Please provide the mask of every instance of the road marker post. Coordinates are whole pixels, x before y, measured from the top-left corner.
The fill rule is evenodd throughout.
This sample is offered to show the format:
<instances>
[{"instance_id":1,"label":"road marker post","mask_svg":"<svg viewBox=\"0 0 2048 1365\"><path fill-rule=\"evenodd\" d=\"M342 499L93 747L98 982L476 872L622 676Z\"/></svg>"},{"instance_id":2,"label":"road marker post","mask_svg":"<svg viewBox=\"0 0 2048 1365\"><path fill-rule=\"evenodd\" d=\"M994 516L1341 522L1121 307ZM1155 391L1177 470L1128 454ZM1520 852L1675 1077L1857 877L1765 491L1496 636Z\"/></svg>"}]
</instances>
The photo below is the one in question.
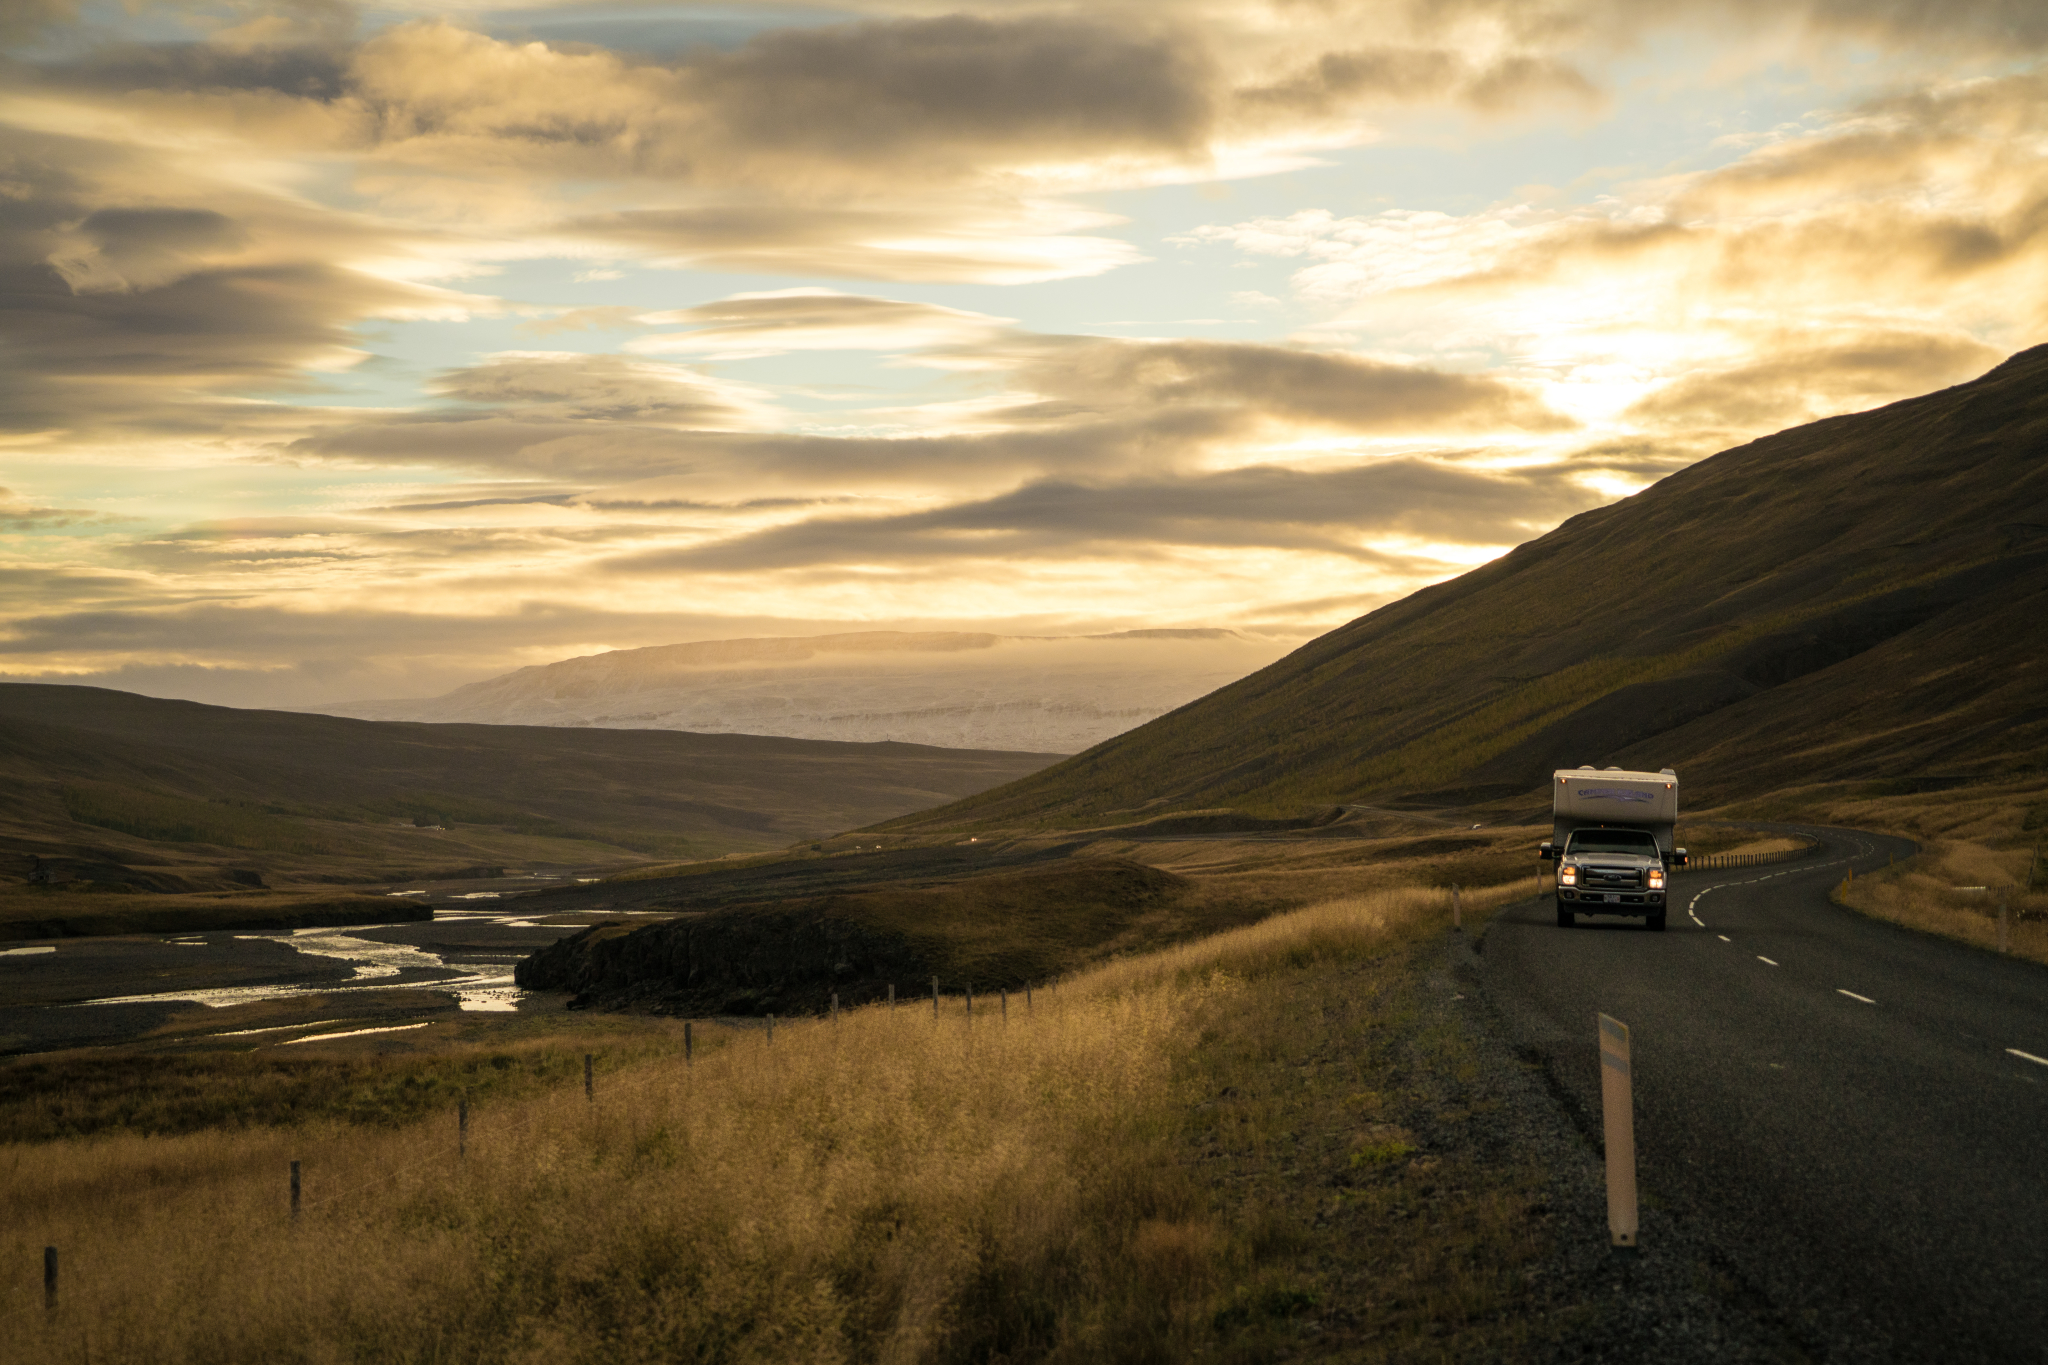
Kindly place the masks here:
<instances>
[{"instance_id":1,"label":"road marker post","mask_svg":"<svg viewBox=\"0 0 2048 1365\"><path fill-rule=\"evenodd\" d=\"M1598 1017L1609 1230L1612 1248L1619 1253L1635 1253L1638 1249L1638 1210L1632 1105L1632 1068L1629 1026L1602 1013Z\"/></svg>"}]
</instances>

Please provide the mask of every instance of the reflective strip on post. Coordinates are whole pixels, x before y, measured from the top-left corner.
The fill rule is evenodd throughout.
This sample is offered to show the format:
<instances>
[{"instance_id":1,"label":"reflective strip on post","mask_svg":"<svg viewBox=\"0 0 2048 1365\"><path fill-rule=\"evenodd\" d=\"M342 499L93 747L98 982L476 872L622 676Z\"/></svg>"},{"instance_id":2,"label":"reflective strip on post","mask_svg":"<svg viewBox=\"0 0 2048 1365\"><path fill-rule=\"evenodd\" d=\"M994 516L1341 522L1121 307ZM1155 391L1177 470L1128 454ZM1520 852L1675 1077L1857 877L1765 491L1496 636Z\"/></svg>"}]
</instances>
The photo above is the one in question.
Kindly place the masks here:
<instances>
[{"instance_id":1,"label":"reflective strip on post","mask_svg":"<svg viewBox=\"0 0 2048 1365\"><path fill-rule=\"evenodd\" d=\"M1629 1027L1603 1013L1598 1016L1609 1227L1612 1247L1631 1250L1637 1247L1638 1215L1632 1112L1632 1065Z\"/></svg>"}]
</instances>

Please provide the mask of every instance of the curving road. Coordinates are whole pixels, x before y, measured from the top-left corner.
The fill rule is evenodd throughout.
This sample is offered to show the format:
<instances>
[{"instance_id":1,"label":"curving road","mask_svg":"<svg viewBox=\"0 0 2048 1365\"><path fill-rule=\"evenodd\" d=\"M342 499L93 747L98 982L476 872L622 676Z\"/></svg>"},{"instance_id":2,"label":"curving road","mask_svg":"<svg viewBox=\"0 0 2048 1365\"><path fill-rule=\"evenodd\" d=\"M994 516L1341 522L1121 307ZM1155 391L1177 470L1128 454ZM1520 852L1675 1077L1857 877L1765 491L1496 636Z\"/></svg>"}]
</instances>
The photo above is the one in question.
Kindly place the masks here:
<instances>
[{"instance_id":1,"label":"curving road","mask_svg":"<svg viewBox=\"0 0 2048 1365\"><path fill-rule=\"evenodd\" d=\"M1830 904L1827 894L1850 867L1863 872L1913 850L1907 842L1847 830L1798 829L1824 840L1816 855L1775 867L1680 875L1667 933L1646 932L1639 921L1600 917L1560 930L1548 899L1510 908L1485 931L1480 982L1515 1044L1540 1056L1567 1105L1598 1140L1599 1072L1594 1014L1605 1011L1632 1026L1639 1170L1644 1189L1701 1232L1806 1354L1829 1361L2048 1361L2048 970L1877 923Z\"/></svg>"}]
</instances>

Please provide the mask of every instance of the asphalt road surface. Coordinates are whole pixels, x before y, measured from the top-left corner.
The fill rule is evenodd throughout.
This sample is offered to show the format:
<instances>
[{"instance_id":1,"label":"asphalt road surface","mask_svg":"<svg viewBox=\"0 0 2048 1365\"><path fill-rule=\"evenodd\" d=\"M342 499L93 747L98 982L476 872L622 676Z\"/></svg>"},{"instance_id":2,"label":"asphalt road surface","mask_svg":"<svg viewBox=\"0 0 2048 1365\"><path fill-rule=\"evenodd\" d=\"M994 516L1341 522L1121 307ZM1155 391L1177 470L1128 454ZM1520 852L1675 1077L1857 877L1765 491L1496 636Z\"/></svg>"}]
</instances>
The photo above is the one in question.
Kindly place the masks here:
<instances>
[{"instance_id":1,"label":"asphalt road surface","mask_svg":"<svg viewBox=\"0 0 2048 1365\"><path fill-rule=\"evenodd\" d=\"M1595 1015L1603 1011L1631 1026L1639 1177L1645 1191L1704 1236L1783 1331L1811 1357L1831 1361L2048 1362L2048 969L1887 926L1831 905L1827 894L1849 868L1870 870L1911 845L1849 830L1800 830L1825 840L1817 853L1786 865L1677 876L1667 932L1648 932L1640 920L1598 917L1561 930L1549 898L1504 911L1482 939L1482 985L1516 1044L1539 1055L1584 1129L1598 1142L1600 1090Z\"/></svg>"}]
</instances>

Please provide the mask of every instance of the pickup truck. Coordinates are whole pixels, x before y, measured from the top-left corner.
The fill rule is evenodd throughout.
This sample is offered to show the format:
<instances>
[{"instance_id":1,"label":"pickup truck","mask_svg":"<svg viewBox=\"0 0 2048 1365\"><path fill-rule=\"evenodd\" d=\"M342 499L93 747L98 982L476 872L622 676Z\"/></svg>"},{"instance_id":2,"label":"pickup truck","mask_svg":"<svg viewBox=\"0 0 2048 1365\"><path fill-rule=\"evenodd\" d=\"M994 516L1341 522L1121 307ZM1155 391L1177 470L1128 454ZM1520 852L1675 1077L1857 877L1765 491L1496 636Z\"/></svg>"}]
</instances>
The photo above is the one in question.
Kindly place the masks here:
<instances>
[{"instance_id":1,"label":"pickup truck","mask_svg":"<svg viewBox=\"0 0 2048 1365\"><path fill-rule=\"evenodd\" d=\"M1555 889L1558 926L1573 927L1579 914L1608 914L1642 917L1650 930L1666 929L1671 869L1687 862L1686 850L1673 844L1677 810L1677 774L1671 769L1650 773L1588 766L1553 773L1553 838L1539 846L1539 857L1556 863Z\"/></svg>"}]
</instances>

